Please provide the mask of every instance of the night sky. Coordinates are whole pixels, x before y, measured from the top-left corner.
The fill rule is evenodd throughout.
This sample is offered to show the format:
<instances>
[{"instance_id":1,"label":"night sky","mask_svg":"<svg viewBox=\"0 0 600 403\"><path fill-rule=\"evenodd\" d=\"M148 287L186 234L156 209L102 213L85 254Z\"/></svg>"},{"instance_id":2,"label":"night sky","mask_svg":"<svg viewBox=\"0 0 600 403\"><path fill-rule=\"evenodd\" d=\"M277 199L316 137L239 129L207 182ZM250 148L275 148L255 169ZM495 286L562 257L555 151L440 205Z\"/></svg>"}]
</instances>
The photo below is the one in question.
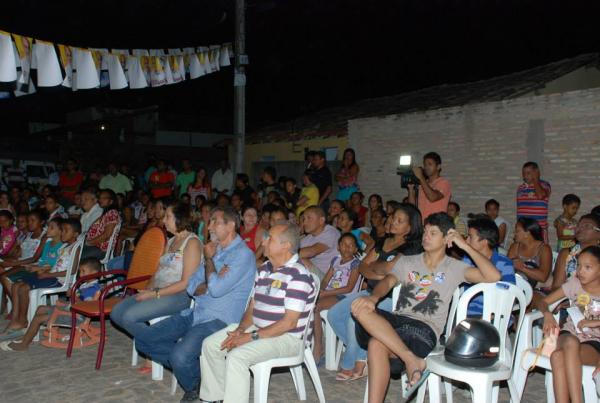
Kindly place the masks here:
<instances>
[{"instance_id":1,"label":"night sky","mask_svg":"<svg viewBox=\"0 0 600 403\"><path fill-rule=\"evenodd\" d=\"M250 62L248 69L247 109L248 129L302 115L321 108L345 104L360 99L394 94L438 84L472 81L527 68L576 55L600 50L597 19L600 14L600 1L567 0L436 0L383 1L379 0L290 0L272 1L248 0L247 19L247 45ZM145 0L53 0L3 1L4 10L0 14L0 29L72 45L115 48L159 48L209 45L233 40L233 1ZM231 130L232 102L232 68L225 68L222 72L184 83L155 89L114 91L94 90L71 93L67 89L49 90L44 93L0 102L0 119L11 132L23 131L26 119L61 121L66 111L94 105L134 108L157 104L164 119L185 115L199 118L195 130L227 132Z\"/></svg>"}]
</instances>

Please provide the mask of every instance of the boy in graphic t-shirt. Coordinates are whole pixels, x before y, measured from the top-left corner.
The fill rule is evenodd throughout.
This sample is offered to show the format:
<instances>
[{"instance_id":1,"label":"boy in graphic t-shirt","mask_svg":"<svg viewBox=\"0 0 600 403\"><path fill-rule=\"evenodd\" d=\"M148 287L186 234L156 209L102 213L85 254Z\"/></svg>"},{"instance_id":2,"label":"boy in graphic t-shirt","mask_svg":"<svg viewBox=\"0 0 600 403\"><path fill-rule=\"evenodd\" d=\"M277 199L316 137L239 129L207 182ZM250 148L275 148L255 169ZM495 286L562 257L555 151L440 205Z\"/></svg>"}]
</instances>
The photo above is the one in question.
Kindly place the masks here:
<instances>
[{"instance_id":1,"label":"boy in graphic t-shirt","mask_svg":"<svg viewBox=\"0 0 600 403\"><path fill-rule=\"evenodd\" d=\"M359 323L357 327L357 339L363 348L368 348L368 361L378 363L375 370L369 365L369 401L384 401L391 370L396 373L406 370L410 386L418 382L426 366L424 358L433 350L447 320L448 310L455 289L463 282L474 283L499 281L501 276L490 260L475 250L456 232L452 218L445 213L434 213L425 220L425 229L422 242L425 252L418 255L403 256L399 259L390 273L378 283L370 296L358 298L352 303L352 313ZM402 284L399 298L392 314L376 308L376 304L398 283ZM446 255L446 247L454 245L468 253L477 267L473 267L463 262Z\"/></svg>"}]
</instances>

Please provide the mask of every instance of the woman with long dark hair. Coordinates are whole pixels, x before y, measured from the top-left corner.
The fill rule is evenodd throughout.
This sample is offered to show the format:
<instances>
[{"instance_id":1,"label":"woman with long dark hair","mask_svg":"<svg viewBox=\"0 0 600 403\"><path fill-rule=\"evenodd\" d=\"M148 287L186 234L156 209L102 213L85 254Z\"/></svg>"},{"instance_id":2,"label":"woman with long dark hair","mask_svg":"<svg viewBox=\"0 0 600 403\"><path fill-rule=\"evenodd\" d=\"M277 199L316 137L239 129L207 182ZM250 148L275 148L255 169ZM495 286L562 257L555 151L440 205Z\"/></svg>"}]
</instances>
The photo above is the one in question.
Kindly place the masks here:
<instances>
[{"instance_id":1,"label":"woman with long dark hair","mask_svg":"<svg viewBox=\"0 0 600 403\"><path fill-rule=\"evenodd\" d=\"M82 253L82 259L91 257L103 260L108 250L112 245L110 245L111 237L116 226L121 223L121 218L117 208L117 198L115 192L109 189L104 189L99 192L98 203L103 210L102 214L90 227L87 233L84 247ZM113 241L116 242L116 237Z\"/></svg>"},{"instance_id":2,"label":"woman with long dark hair","mask_svg":"<svg viewBox=\"0 0 600 403\"><path fill-rule=\"evenodd\" d=\"M338 188L339 190L336 198L339 200L345 201L349 200L352 194L358 190L358 182L359 166L356 161L355 151L351 148L347 148L343 154L343 158L342 165L335 178L338 183Z\"/></svg>"},{"instance_id":3,"label":"woman with long dark hair","mask_svg":"<svg viewBox=\"0 0 600 403\"><path fill-rule=\"evenodd\" d=\"M515 271L525 277L530 284L535 288L536 284L546 282L552 270L552 252L550 246L545 243L542 229L537 221L533 219L525 217L521 217L517 221L515 228L514 242L509 249L507 256L512 260Z\"/></svg>"},{"instance_id":4,"label":"woman with long dark hair","mask_svg":"<svg viewBox=\"0 0 600 403\"><path fill-rule=\"evenodd\" d=\"M390 236L379 242L363 260L359 267L360 273L367 279L368 289L360 292L351 298L347 297L329 310L328 319L336 334L346 344L346 350L341 362L341 370L337 375L336 379L341 381L354 380L367 376L367 352L358 345L355 334L355 323L352 317L350 307L355 298L369 295L371 291L384 276L375 273L376 269L390 271L399 257L403 255L414 255L422 252L422 245L423 227L421 215L415 206L403 203L399 205L389 219L389 226ZM378 308L392 312L391 295L379 302Z\"/></svg>"}]
</instances>

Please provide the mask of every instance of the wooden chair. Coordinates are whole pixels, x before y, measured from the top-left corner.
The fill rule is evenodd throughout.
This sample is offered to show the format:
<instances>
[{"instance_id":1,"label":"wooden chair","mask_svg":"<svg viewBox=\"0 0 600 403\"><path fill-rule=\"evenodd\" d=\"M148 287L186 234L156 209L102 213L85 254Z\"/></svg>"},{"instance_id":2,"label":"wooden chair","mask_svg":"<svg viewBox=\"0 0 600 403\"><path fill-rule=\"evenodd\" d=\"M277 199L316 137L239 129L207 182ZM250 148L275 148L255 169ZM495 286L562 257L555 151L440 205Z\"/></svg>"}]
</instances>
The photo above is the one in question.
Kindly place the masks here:
<instances>
[{"instance_id":1,"label":"wooden chair","mask_svg":"<svg viewBox=\"0 0 600 403\"><path fill-rule=\"evenodd\" d=\"M71 320L72 324L69 342L67 349L67 357L71 356L75 338L77 313L92 318L99 318L100 324L100 337L95 369L100 369L106 337L105 320L115 305L122 301L127 289L139 291L145 288L148 282L158 267L160 258L163 254L166 238L164 231L157 226L146 231L137 244L129 270L115 270L105 271L88 276L81 277L74 285L72 289ZM126 276L125 280L109 282L103 289L98 301L76 301L75 292L81 283L96 278L114 278L118 276ZM122 295L110 297L111 292L117 287L124 287Z\"/></svg>"}]
</instances>

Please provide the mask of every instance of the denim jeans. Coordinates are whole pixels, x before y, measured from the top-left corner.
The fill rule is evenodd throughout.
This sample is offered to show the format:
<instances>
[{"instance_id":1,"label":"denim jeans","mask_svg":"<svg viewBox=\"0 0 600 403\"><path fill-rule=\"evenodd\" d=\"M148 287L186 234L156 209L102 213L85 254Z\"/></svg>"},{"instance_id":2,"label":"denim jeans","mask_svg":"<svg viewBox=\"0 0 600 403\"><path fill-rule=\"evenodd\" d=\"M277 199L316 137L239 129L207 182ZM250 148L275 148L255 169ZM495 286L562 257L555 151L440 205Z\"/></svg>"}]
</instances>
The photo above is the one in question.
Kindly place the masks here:
<instances>
[{"instance_id":1,"label":"denim jeans","mask_svg":"<svg viewBox=\"0 0 600 403\"><path fill-rule=\"evenodd\" d=\"M156 299L152 299L139 302L132 296L125 299L114 307L110 316L112 321L122 329L131 335L138 334L149 327L148 321L155 318L177 314L190 306L190 296L184 291L177 294L166 296Z\"/></svg>"},{"instance_id":2,"label":"denim jeans","mask_svg":"<svg viewBox=\"0 0 600 403\"><path fill-rule=\"evenodd\" d=\"M145 328L142 332L133 334L137 350L149 357L154 361L172 369L174 374L182 387L186 391L192 391L197 387L200 381L200 364L199 359L202 349L203 342L205 338L226 327L225 323L219 320L215 320L198 324L193 327L193 315L182 316L177 314Z\"/></svg>"},{"instance_id":3,"label":"denim jeans","mask_svg":"<svg viewBox=\"0 0 600 403\"><path fill-rule=\"evenodd\" d=\"M367 360L367 351L361 348L357 342L355 328L355 321L351 314L351 305L354 300L358 298L370 295L369 291L364 290L355 294L349 295L329 309L328 316L328 320L337 336L340 338L346 347L340 365L342 369L349 370L354 368L356 361ZM392 311L392 307L391 298L386 298L379 302L378 308L390 312Z\"/></svg>"}]
</instances>

